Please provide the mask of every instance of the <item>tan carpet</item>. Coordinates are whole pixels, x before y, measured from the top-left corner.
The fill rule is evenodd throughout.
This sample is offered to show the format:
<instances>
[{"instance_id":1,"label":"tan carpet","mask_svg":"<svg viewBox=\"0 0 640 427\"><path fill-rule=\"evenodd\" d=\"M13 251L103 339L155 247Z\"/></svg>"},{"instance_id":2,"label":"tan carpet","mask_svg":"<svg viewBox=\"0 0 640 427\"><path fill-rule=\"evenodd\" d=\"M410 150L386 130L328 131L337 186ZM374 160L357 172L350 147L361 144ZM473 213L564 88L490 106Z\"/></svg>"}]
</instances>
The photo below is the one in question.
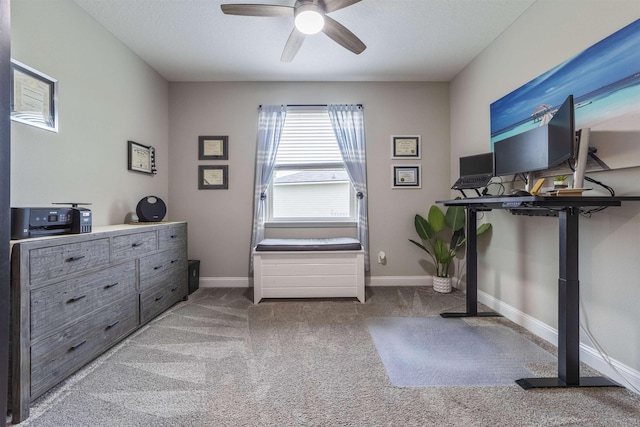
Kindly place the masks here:
<instances>
[{"instance_id":1,"label":"tan carpet","mask_svg":"<svg viewBox=\"0 0 640 427\"><path fill-rule=\"evenodd\" d=\"M32 404L30 418L19 425L28 426L426 426L640 426L640 396L622 388L523 390L517 385L470 387L395 387L389 379L366 325L369 318L437 316L441 311L464 311L464 295L458 292L446 295L437 294L430 288L368 288L366 305L350 299L328 300L265 300L256 306L251 303L253 293L246 289L201 289L84 369ZM501 326L510 328L554 355L555 349L502 318L465 319L466 324L478 326ZM552 361L526 366L536 376L556 375L556 363Z\"/></svg>"}]
</instances>

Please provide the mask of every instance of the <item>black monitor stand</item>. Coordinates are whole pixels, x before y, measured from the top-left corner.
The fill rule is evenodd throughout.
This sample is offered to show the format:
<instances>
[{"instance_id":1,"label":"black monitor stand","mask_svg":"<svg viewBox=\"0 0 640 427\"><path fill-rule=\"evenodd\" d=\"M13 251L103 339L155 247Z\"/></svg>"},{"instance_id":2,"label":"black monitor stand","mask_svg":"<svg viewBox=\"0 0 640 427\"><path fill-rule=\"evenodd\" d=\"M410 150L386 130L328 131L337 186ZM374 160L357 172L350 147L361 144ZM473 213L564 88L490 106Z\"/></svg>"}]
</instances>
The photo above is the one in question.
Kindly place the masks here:
<instances>
[{"instance_id":1,"label":"black monitor stand","mask_svg":"<svg viewBox=\"0 0 640 427\"><path fill-rule=\"evenodd\" d=\"M481 197L482 195L478 190L478 188L473 188L475 191L478 197ZM464 191L463 189L458 189L462 194L464 198L466 198L468 197Z\"/></svg>"}]
</instances>

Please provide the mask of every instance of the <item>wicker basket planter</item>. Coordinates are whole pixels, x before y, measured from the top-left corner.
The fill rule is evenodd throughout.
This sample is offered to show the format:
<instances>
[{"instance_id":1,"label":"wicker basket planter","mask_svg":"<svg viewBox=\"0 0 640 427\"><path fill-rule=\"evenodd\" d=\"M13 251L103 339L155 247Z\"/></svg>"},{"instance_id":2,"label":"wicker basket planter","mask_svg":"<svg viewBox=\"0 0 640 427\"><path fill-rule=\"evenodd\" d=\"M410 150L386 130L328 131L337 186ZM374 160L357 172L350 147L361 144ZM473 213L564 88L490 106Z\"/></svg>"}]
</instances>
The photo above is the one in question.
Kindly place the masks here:
<instances>
[{"instance_id":1,"label":"wicker basket planter","mask_svg":"<svg viewBox=\"0 0 640 427\"><path fill-rule=\"evenodd\" d=\"M448 293L452 292L451 277L443 277L433 276L433 287L434 291L442 293Z\"/></svg>"}]
</instances>

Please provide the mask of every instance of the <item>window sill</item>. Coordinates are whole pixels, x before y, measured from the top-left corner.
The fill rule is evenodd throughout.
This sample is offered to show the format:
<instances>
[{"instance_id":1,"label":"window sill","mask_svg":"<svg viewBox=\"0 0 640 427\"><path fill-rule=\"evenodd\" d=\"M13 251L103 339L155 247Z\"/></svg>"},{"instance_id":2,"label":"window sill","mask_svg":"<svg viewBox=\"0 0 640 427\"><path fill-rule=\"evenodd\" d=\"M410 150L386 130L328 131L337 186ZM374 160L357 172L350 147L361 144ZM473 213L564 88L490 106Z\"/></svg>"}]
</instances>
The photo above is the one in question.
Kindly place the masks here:
<instances>
[{"instance_id":1,"label":"window sill","mask_svg":"<svg viewBox=\"0 0 640 427\"><path fill-rule=\"evenodd\" d=\"M301 222L303 221L287 222L284 221L280 222L265 222L265 228L357 228L357 223L352 221L329 221L325 222L321 221L315 221Z\"/></svg>"}]
</instances>

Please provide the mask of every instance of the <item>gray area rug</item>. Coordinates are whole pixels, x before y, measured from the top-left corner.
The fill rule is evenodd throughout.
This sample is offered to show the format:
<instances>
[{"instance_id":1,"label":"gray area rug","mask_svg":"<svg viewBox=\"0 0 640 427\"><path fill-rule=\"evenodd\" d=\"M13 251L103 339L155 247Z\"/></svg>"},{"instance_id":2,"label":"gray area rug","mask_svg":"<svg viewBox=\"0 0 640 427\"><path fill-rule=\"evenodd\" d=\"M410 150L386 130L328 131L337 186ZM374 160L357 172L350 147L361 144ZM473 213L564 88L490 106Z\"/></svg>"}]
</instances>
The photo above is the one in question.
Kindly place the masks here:
<instances>
[{"instance_id":1,"label":"gray area rug","mask_svg":"<svg viewBox=\"0 0 640 427\"><path fill-rule=\"evenodd\" d=\"M416 318L408 317L368 318L367 326L390 379L393 385L401 387L450 386L476 386L509 385L519 378L534 376L525 366L538 363L553 363L557 358L509 328L502 326L472 326L457 318L444 319L439 317Z\"/></svg>"},{"instance_id":2,"label":"gray area rug","mask_svg":"<svg viewBox=\"0 0 640 427\"><path fill-rule=\"evenodd\" d=\"M458 291L442 296L429 287L367 288L366 303L362 304L353 299L317 300L267 300L253 306L251 289L200 289L190 296L189 301L180 303L33 403L30 417L19 426L50 427L108 427L149 426L156 427L351 426L355 427L406 426L640 426L640 396L620 388L536 390L525 391L515 384L475 387L397 387L390 381L367 327L367 319L391 317L433 317L444 311L463 311L465 306L464 295ZM480 327L501 326L516 332L555 355L555 349L503 318L463 319L466 324ZM558 371L555 361L528 366L535 376L552 376Z\"/></svg>"}]
</instances>

